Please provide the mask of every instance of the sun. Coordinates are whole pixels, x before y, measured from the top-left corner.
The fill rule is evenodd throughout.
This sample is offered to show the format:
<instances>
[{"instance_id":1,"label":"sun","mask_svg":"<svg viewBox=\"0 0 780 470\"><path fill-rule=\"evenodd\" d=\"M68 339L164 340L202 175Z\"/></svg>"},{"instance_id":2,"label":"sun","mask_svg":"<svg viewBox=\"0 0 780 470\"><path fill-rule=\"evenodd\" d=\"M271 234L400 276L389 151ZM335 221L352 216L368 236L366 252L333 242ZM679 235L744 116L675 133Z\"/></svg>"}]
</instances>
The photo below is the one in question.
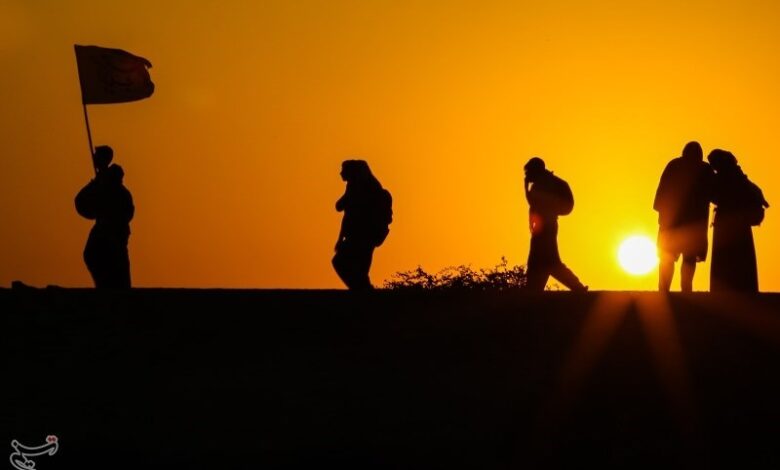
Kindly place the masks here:
<instances>
[{"instance_id":1,"label":"sun","mask_svg":"<svg viewBox=\"0 0 780 470\"><path fill-rule=\"evenodd\" d=\"M647 274L657 266L658 262L657 252L655 243L649 237L641 235L637 235L626 238L621 244L618 251L618 260L620 265L627 273L638 276Z\"/></svg>"}]
</instances>

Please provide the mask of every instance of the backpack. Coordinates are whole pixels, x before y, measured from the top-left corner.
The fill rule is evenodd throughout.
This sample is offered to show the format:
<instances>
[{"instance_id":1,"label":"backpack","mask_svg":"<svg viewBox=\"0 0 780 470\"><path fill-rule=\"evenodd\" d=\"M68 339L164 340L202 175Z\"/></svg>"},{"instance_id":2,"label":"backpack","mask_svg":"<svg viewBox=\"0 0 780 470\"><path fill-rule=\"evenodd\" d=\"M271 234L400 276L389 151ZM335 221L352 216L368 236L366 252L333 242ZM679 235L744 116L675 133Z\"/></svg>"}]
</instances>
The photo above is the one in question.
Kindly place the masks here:
<instances>
[{"instance_id":1,"label":"backpack","mask_svg":"<svg viewBox=\"0 0 780 470\"><path fill-rule=\"evenodd\" d=\"M558 215L567 215L572 212L574 205L574 201L573 194L567 182L560 178L552 174L550 176L550 184L549 188L551 192L552 200L551 202L553 211Z\"/></svg>"},{"instance_id":2,"label":"backpack","mask_svg":"<svg viewBox=\"0 0 780 470\"><path fill-rule=\"evenodd\" d=\"M751 181L746 179L746 198L744 210L747 220L751 226L757 226L761 224L765 216L765 208L769 208L769 205L765 199L762 191L756 184Z\"/></svg>"},{"instance_id":3,"label":"backpack","mask_svg":"<svg viewBox=\"0 0 780 470\"><path fill-rule=\"evenodd\" d=\"M98 196L97 191L96 181L93 179L79 191L75 199L75 204L78 214L87 219L93 220L97 218L97 200Z\"/></svg>"},{"instance_id":4,"label":"backpack","mask_svg":"<svg viewBox=\"0 0 780 470\"><path fill-rule=\"evenodd\" d=\"M378 195L374 212L375 230L373 243L375 247L380 246L384 241L389 233L389 226L392 222L393 211L392 210L392 197L389 191L382 189Z\"/></svg>"}]
</instances>

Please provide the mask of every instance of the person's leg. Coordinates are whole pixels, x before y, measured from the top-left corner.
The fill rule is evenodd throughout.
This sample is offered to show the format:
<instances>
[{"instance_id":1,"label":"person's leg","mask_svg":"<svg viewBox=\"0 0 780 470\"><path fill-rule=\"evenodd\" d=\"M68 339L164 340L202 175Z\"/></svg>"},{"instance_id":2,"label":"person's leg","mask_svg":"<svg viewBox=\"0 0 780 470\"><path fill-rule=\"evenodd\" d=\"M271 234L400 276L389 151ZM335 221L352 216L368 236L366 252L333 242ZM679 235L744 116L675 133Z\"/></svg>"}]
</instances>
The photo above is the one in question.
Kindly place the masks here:
<instances>
[{"instance_id":1,"label":"person's leg","mask_svg":"<svg viewBox=\"0 0 780 470\"><path fill-rule=\"evenodd\" d=\"M586 291L587 287L583 285L574 273L567 267L562 262L560 257L557 239L558 227L557 222L548 225L549 231L545 231L544 242L544 247L546 263L546 273L550 275L566 287L573 291Z\"/></svg>"},{"instance_id":2,"label":"person's leg","mask_svg":"<svg viewBox=\"0 0 780 470\"><path fill-rule=\"evenodd\" d=\"M583 292L589 290L586 286L582 284L578 277L563 263L559 263L551 268L551 273L554 278L572 291Z\"/></svg>"},{"instance_id":3,"label":"person's leg","mask_svg":"<svg viewBox=\"0 0 780 470\"><path fill-rule=\"evenodd\" d=\"M369 243L364 243L359 240L347 240L342 243L332 261L333 267L348 289L353 290L369 290L373 288L370 282L369 274L374 247Z\"/></svg>"},{"instance_id":4,"label":"person's leg","mask_svg":"<svg viewBox=\"0 0 780 470\"><path fill-rule=\"evenodd\" d=\"M530 249L527 263L526 280L526 289L533 292L543 292L550 275L549 267L551 263L555 262L557 252L555 250L555 234L549 235L550 226L546 230L532 235L530 242Z\"/></svg>"},{"instance_id":5,"label":"person's leg","mask_svg":"<svg viewBox=\"0 0 780 470\"><path fill-rule=\"evenodd\" d=\"M115 268L115 277L116 287L122 289L130 289L131 287L130 268L129 255L126 242L118 247L117 252L117 264Z\"/></svg>"},{"instance_id":6,"label":"person's leg","mask_svg":"<svg viewBox=\"0 0 780 470\"><path fill-rule=\"evenodd\" d=\"M105 287L113 289L130 289L129 264L129 259L126 241L115 238L106 238L103 249L103 254L101 262L103 265L103 282Z\"/></svg>"},{"instance_id":7,"label":"person's leg","mask_svg":"<svg viewBox=\"0 0 780 470\"><path fill-rule=\"evenodd\" d=\"M114 277L114 258L111 253L103 243L92 245L87 261L87 265L94 282L95 288L100 289L111 289L116 287Z\"/></svg>"},{"instance_id":8,"label":"person's leg","mask_svg":"<svg viewBox=\"0 0 780 470\"><path fill-rule=\"evenodd\" d=\"M659 230L657 241L657 245L659 260L659 277L658 290L661 292L669 292L671 289L671 285L673 278L674 270L674 266L677 256L672 253L672 248L674 232L671 230Z\"/></svg>"},{"instance_id":9,"label":"person's leg","mask_svg":"<svg viewBox=\"0 0 780 470\"><path fill-rule=\"evenodd\" d=\"M692 292L692 288L693 278L695 273L696 267L696 256L683 255L681 269L681 292Z\"/></svg>"},{"instance_id":10,"label":"person's leg","mask_svg":"<svg viewBox=\"0 0 780 470\"><path fill-rule=\"evenodd\" d=\"M543 292L549 277L549 272L544 268L537 266L529 266L526 275L526 289L533 292Z\"/></svg>"},{"instance_id":11,"label":"person's leg","mask_svg":"<svg viewBox=\"0 0 780 470\"><path fill-rule=\"evenodd\" d=\"M351 259L350 248L348 244L344 241L332 259L332 264L337 274L347 288L352 289L354 284L352 281L354 276L352 273L353 260Z\"/></svg>"},{"instance_id":12,"label":"person's leg","mask_svg":"<svg viewBox=\"0 0 780 470\"><path fill-rule=\"evenodd\" d=\"M371 284L369 275L372 262L374 247L371 243L361 243L356 251L355 260L354 285L354 289L365 290L369 290L373 289L373 285Z\"/></svg>"},{"instance_id":13,"label":"person's leg","mask_svg":"<svg viewBox=\"0 0 780 470\"><path fill-rule=\"evenodd\" d=\"M97 238L92 231L90 233L83 254L83 258L86 266L93 280L95 288L104 287L102 281L101 263Z\"/></svg>"},{"instance_id":14,"label":"person's leg","mask_svg":"<svg viewBox=\"0 0 780 470\"><path fill-rule=\"evenodd\" d=\"M92 279L95 288L101 287L101 275L99 265L94 253L88 244L84 251L84 261Z\"/></svg>"},{"instance_id":15,"label":"person's leg","mask_svg":"<svg viewBox=\"0 0 780 470\"><path fill-rule=\"evenodd\" d=\"M670 291L674 273L675 257L669 254L670 253L660 252L659 269L659 292L668 292Z\"/></svg>"}]
</instances>

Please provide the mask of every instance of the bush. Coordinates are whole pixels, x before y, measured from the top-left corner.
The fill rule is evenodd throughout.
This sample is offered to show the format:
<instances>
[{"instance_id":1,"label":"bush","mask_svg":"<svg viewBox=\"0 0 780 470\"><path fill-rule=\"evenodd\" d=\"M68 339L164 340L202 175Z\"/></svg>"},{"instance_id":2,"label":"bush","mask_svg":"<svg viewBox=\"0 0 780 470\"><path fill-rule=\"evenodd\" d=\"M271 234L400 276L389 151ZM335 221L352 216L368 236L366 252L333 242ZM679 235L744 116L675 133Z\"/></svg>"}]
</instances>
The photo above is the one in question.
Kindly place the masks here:
<instances>
[{"instance_id":1,"label":"bush","mask_svg":"<svg viewBox=\"0 0 780 470\"><path fill-rule=\"evenodd\" d=\"M384 282L384 288L394 290L443 290L447 289L468 290L485 290L492 289L499 290L523 288L526 284L526 271L523 265L509 266L506 258L502 257L500 263L491 269L481 269L477 271L466 265L447 267L434 274L429 273L419 266L414 270L398 272L391 276L390 280Z\"/></svg>"}]
</instances>

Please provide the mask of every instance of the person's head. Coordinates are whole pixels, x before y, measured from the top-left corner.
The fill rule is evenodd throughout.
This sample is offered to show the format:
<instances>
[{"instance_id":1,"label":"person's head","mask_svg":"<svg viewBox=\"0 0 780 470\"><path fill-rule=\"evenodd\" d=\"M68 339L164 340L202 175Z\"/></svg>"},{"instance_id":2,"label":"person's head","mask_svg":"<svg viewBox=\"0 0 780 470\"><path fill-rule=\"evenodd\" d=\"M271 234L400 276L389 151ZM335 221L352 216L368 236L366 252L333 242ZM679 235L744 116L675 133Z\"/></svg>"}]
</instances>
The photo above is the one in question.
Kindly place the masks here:
<instances>
[{"instance_id":1,"label":"person's head","mask_svg":"<svg viewBox=\"0 0 780 470\"><path fill-rule=\"evenodd\" d=\"M362 160L356 160L345 160L342 164L342 168L340 174L343 180L347 182L363 182L375 179L366 161Z\"/></svg>"},{"instance_id":2,"label":"person's head","mask_svg":"<svg viewBox=\"0 0 780 470\"><path fill-rule=\"evenodd\" d=\"M94 164L97 170L100 171L106 169L110 164L113 158L113 151L111 147L106 145L96 146L93 158Z\"/></svg>"},{"instance_id":3,"label":"person's head","mask_svg":"<svg viewBox=\"0 0 780 470\"><path fill-rule=\"evenodd\" d=\"M737 159L731 152L720 149L715 149L710 152L707 159L714 171L718 172L727 171L730 169L737 168Z\"/></svg>"},{"instance_id":4,"label":"person's head","mask_svg":"<svg viewBox=\"0 0 780 470\"><path fill-rule=\"evenodd\" d=\"M124 176L124 172L121 166L114 163L104 170L104 174L107 180L113 183L121 184Z\"/></svg>"},{"instance_id":5,"label":"person's head","mask_svg":"<svg viewBox=\"0 0 780 470\"><path fill-rule=\"evenodd\" d=\"M525 173L525 177L528 181L533 182L546 171L546 167L544 162L541 158L537 157L533 157L526 163L524 167Z\"/></svg>"},{"instance_id":6,"label":"person's head","mask_svg":"<svg viewBox=\"0 0 780 470\"><path fill-rule=\"evenodd\" d=\"M682 157L687 159L698 160L700 161L703 160L703 151L701 145L695 141L691 141L686 144L682 152Z\"/></svg>"}]
</instances>

